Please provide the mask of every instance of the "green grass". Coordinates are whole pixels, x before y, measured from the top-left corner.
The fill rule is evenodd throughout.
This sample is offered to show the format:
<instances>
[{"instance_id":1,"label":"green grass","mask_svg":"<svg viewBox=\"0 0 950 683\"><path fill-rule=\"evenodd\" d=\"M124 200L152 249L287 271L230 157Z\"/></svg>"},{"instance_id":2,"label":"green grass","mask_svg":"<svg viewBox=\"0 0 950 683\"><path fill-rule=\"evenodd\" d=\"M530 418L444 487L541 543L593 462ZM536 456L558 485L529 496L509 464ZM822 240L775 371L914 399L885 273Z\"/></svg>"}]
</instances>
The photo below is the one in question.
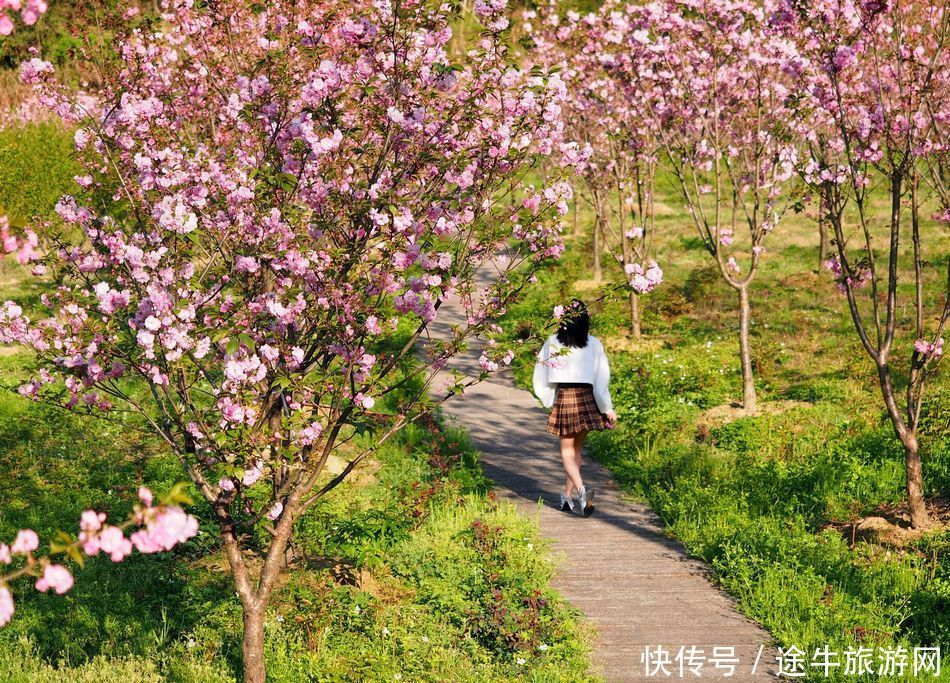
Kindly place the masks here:
<instances>
[{"instance_id":1,"label":"green grass","mask_svg":"<svg viewBox=\"0 0 950 683\"><path fill-rule=\"evenodd\" d=\"M657 258L666 274L664 285L643 299L644 340L630 339L626 303L609 296L592 306L592 332L605 341L612 366L611 388L619 418L619 428L590 436L592 454L609 467L625 492L650 503L689 553L710 563L721 586L736 597L741 610L766 627L781 647L797 646L809 654L826 644L840 652L856 645L949 646L950 640L950 532L938 530L901 549L860 541L850 548L850 520L899 506L904 496L903 452L886 416L873 369L856 336L846 305L827 273L817 273L817 229L806 217L793 215L771 239L761 272L752 285L752 348L760 403L790 402L782 412L740 418L726 424L710 418L706 411L740 399L736 296L719 278L691 232L688 217L668 190L661 196ZM588 232L571 239L562 262L545 270L525 301L511 310L503 323L512 340L538 332L554 306L576 295L593 302L620 278L616 268L608 263L604 286L590 284L590 237ZM942 496L950 489L950 390L944 373L934 379L920 427L927 496ZM949 241L932 222L923 226L928 251L926 305L931 316L940 304ZM913 311L909 304L899 310L901 331L894 349L909 349ZM535 348L522 348L516 368L517 381L528 386ZM899 384L908 353L896 357ZM907 302L911 284L904 279L900 293ZM590 225L590 213L582 212L582 227ZM856 680L837 672L829 680Z\"/></svg>"}]
</instances>

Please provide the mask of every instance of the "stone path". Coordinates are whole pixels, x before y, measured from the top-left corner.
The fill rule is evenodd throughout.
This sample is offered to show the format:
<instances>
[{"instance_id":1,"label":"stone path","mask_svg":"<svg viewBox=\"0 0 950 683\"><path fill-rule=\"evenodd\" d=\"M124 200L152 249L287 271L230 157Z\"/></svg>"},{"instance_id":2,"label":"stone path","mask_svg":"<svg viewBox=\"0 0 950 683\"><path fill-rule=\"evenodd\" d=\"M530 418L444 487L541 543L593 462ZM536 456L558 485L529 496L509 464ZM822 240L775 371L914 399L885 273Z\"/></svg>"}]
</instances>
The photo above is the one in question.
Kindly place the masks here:
<instances>
[{"instance_id":1,"label":"stone path","mask_svg":"<svg viewBox=\"0 0 950 683\"><path fill-rule=\"evenodd\" d=\"M496 484L496 495L513 503L525 514L538 517L542 534L550 539L561 563L554 587L588 617L597 630L594 646L595 673L609 681L654 681L697 678L685 667L682 676L676 656L681 646L695 646L708 659L713 658L713 647L733 647L738 663L731 681L773 681L776 664L767 632L738 613L730 599L708 581L706 565L687 558L681 545L664 534L660 520L647 506L624 501L606 469L586 457L582 472L586 485L596 487L595 514L589 518L562 513L556 507L564 479L556 439L545 431L546 415L535 398L503 376L494 376L444 403L446 413L469 432L473 444L481 453L485 472ZM671 660L664 671L648 677L640 658L646 646L663 646ZM445 335L449 325L460 320L459 308L445 305L429 331L435 336ZM471 375L477 373L477 359L470 355L457 358L452 366ZM703 662L699 680L724 678L728 671ZM762 647L756 674L752 669Z\"/></svg>"}]
</instances>

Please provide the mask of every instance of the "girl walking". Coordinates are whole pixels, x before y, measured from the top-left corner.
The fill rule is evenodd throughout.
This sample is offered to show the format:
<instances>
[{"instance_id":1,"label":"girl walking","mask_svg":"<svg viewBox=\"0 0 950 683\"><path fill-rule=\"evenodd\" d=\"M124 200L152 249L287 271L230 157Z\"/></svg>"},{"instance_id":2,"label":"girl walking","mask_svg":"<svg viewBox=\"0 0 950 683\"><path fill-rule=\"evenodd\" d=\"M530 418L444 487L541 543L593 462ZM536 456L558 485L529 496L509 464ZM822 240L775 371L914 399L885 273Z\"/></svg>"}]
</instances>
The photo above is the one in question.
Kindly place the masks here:
<instances>
[{"instance_id":1,"label":"girl walking","mask_svg":"<svg viewBox=\"0 0 950 683\"><path fill-rule=\"evenodd\" d=\"M539 354L533 377L534 392L545 407L552 408L546 430L560 438L562 463L566 476L565 487L560 499L560 510L567 512L577 510L586 517L593 512L594 489L584 486L581 473L583 443L589 431L608 429L616 420L608 387L610 374L608 361L602 343L589 334L590 319L585 305L575 298L566 309L556 334L546 340ZM577 506L573 500L577 492Z\"/></svg>"}]
</instances>

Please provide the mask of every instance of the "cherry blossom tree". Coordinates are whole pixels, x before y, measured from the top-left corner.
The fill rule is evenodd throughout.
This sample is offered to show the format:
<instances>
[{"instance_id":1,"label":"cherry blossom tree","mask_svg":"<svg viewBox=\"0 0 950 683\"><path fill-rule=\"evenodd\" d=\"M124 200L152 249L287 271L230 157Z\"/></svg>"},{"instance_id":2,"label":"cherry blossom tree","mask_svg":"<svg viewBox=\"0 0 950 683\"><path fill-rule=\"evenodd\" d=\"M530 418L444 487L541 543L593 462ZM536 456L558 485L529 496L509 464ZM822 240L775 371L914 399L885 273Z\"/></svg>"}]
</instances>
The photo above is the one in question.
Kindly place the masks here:
<instances>
[{"instance_id":1,"label":"cherry blossom tree","mask_svg":"<svg viewBox=\"0 0 950 683\"><path fill-rule=\"evenodd\" d=\"M950 262L933 284L941 307L930 311L926 294L928 261L947 257L933 253L938 236L950 223L950 200L946 186L950 113L950 9L946 4L906 0L864 0L855 4L823 0L785 10L794 20L803 50L797 69L798 129L809 150L802 169L806 181L821 197L826 221L832 227L836 252L827 263L845 297L861 345L873 361L888 416L904 448L908 503L913 526L926 527L929 521L925 503L918 428L928 380L936 373L943 351L943 335L950 312ZM904 305L898 284L903 278L913 282L911 330L900 330ZM903 399L894 373L895 350L906 359L907 384ZM936 230L925 230L928 188L939 204ZM878 218L871 204L878 197L888 200L887 218ZM901 237L911 240L910 259L901 250ZM875 247L887 243L886 254ZM906 342L897 341L905 331Z\"/></svg>"},{"instance_id":2,"label":"cherry blossom tree","mask_svg":"<svg viewBox=\"0 0 950 683\"><path fill-rule=\"evenodd\" d=\"M492 321L529 281L542 262L561 253L560 225L571 187L557 180L537 188L523 182L532 166L559 146L564 85L558 75L518 68L506 50L504 2L474 2L485 31L472 49L453 63L445 51L451 36L447 12L412 0L343 4L319 0L275 0L262 6L229 0L205 4L169 0L161 5L161 23L132 17L117 41L118 61L103 61L101 111L86 111L57 83L51 66L37 57L22 65L22 76L58 114L77 123L76 149L84 170L74 196L64 196L56 207L63 224L40 228L28 255L36 275L52 283L39 312L29 315L10 301L0 311L0 338L35 349L40 371L20 390L23 395L96 415L117 408L135 411L172 452L211 509L243 609L245 681L264 682L263 622L297 520L387 439L432 406L425 393L440 369L476 335L497 330ZM334 477L324 471L329 456L381 416L372 412L378 401L388 416L385 428ZM428 328L450 295L463 302L468 319L443 340L429 338ZM474 273L503 247L509 256L496 282L480 287ZM482 355L486 373L513 355L496 344ZM471 380L455 377L448 394L459 393ZM426 364L412 360L421 345Z\"/></svg>"},{"instance_id":3,"label":"cherry blossom tree","mask_svg":"<svg viewBox=\"0 0 950 683\"><path fill-rule=\"evenodd\" d=\"M572 139L560 152L581 178L595 218L592 228L594 282L603 279L601 257L604 250L616 260L625 276L624 291L629 300L631 334L638 339L641 335L640 296L653 290L662 280L662 271L652 256L654 229L653 202L657 155L656 140L643 111L624 89L630 80L628 71L638 67L627 51L625 40L630 27L616 2L606 2L599 12L583 16L571 11L561 14L555 4L544 7L540 14L535 10L526 11L524 28L534 51L550 65L561 69L569 91L565 107L565 121Z\"/></svg>"},{"instance_id":4,"label":"cherry blossom tree","mask_svg":"<svg viewBox=\"0 0 950 683\"><path fill-rule=\"evenodd\" d=\"M702 243L726 283L737 293L739 302L739 344L743 383L743 408L750 413L757 409L749 335L750 321L750 286L757 273L767 236L774 231L789 204L786 194L795 172L796 146L788 131L788 79L785 68L796 51L770 1L763 4L739 0L670 1L627 7L625 21L629 26L625 44L636 67L627 70L629 95L650 117L666 169L671 173Z\"/></svg>"}]
</instances>

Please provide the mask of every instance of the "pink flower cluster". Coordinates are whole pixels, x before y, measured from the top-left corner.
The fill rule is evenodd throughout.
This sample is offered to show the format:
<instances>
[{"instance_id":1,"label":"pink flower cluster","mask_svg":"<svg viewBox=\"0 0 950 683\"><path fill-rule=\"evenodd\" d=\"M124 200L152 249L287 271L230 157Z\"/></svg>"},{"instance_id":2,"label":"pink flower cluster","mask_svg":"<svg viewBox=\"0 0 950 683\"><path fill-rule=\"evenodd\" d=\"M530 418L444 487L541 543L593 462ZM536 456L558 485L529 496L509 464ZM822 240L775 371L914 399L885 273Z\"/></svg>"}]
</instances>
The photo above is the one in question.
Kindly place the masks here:
<instances>
[{"instance_id":1,"label":"pink flower cluster","mask_svg":"<svg viewBox=\"0 0 950 683\"><path fill-rule=\"evenodd\" d=\"M12 595L7 587L7 586L0 584L0 627L3 627L11 621L15 610L15 604Z\"/></svg>"},{"instance_id":2,"label":"pink flower cluster","mask_svg":"<svg viewBox=\"0 0 950 683\"><path fill-rule=\"evenodd\" d=\"M142 527L126 538L121 527L105 523L108 517L103 513L88 509L81 514L80 531L76 542L83 553L91 557L103 552L114 562L120 562L132 553L133 547L144 554L171 550L174 546L195 536L198 530L198 520L175 505L153 505L153 495L149 489L142 487L139 491L140 505L129 522ZM63 594L70 590L75 582L68 568L43 559L38 562L41 572L35 584L36 591L44 592L51 589L58 594ZM33 556L40 546L38 534L29 528L19 531L11 545L0 543L0 564L10 565L18 555L28 558L27 570L36 560ZM15 609L12 595L0 575L0 628L10 622Z\"/></svg>"},{"instance_id":3,"label":"pink flower cluster","mask_svg":"<svg viewBox=\"0 0 950 683\"><path fill-rule=\"evenodd\" d=\"M19 531L12 545L8 546L0 542L0 563L9 564L12 560L12 555L27 555L36 550L39 546L39 538L35 531L28 529Z\"/></svg>"},{"instance_id":4,"label":"pink flower cluster","mask_svg":"<svg viewBox=\"0 0 950 683\"><path fill-rule=\"evenodd\" d=\"M43 592L53 589L56 594L64 594L73 587L74 580L70 572L64 566L55 564L47 564L44 569L42 575L37 581L35 586L38 591Z\"/></svg>"},{"instance_id":5,"label":"pink flower cluster","mask_svg":"<svg viewBox=\"0 0 950 683\"><path fill-rule=\"evenodd\" d=\"M871 272L869 268L861 264L852 266L850 274L845 275L839 256L833 256L823 263L824 268L828 270L835 276L838 290L843 294L847 292L849 288L854 290L862 288L870 282L871 278Z\"/></svg>"},{"instance_id":6,"label":"pink flower cluster","mask_svg":"<svg viewBox=\"0 0 950 683\"><path fill-rule=\"evenodd\" d=\"M130 537L131 544L140 552L148 554L172 550L174 546L196 535L198 530L198 522L196 518L186 513L180 508L172 506L160 506L154 508L149 506L141 515L141 522L145 528L134 532Z\"/></svg>"},{"instance_id":7,"label":"pink flower cluster","mask_svg":"<svg viewBox=\"0 0 950 683\"><path fill-rule=\"evenodd\" d=\"M937 358L943 355L944 338L942 337L933 343L923 339L917 339L914 344L914 350L921 356L932 358Z\"/></svg>"},{"instance_id":8,"label":"pink flower cluster","mask_svg":"<svg viewBox=\"0 0 950 683\"><path fill-rule=\"evenodd\" d=\"M645 271L641 264L635 263L629 263L624 267L625 272L630 279L629 282L633 290L639 294L645 294L656 288L662 281L663 277L663 273L656 261L650 260Z\"/></svg>"},{"instance_id":9,"label":"pink flower cluster","mask_svg":"<svg viewBox=\"0 0 950 683\"><path fill-rule=\"evenodd\" d=\"M18 12L23 23L29 26L35 24L41 15L47 11L49 5L43 0L0 0L0 36L8 36L14 31L15 25L11 14Z\"/></svg>"},{"instance_id":10,"label":"pink flower cluster","mask_svg":"<svg viewBox=\"0 0 950 683\"><path fill-rule=\"evenodd\" d=\"M0 216L0 240L4 254L15 254L17 260L22 266L40 257L37 248L39 244L38 237L33 230L27 229L21 237L10 232L9 222L7 216Z\"/></svg>"}]
</instances>

